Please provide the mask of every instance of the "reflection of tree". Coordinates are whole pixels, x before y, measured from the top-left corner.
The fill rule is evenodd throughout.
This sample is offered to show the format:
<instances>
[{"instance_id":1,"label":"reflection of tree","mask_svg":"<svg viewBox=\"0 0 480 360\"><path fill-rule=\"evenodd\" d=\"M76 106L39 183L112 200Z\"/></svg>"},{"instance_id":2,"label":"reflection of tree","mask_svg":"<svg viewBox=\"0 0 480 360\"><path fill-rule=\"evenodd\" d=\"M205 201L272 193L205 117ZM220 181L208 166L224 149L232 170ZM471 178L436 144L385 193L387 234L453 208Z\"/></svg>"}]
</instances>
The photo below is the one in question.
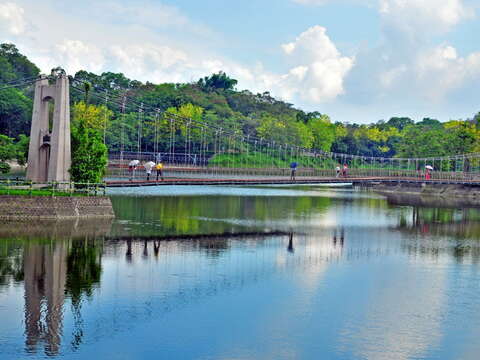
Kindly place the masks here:
<instances>
[{"instance_id":1,"label":"reflection of tree","mask_svg":"<svg viewBox=\"0 0 480 360\"><path fill-rule=\"evenodd\" d=\"M67 270L66 291L71 297L73 304L77 304L81 301L82 293L91 298L93 287L100 282L101 273L102 269L101 264L101 256L103 248L102 244L94 241L83 240L85 241L73 241L69 250L67 258Z\"/></svg>"},{"instance_id":2,"label":"reflection of tree","mask_svg":"<svg viewBox=\"0 0 480 360\"><path fill-rule=\"evenodd\" d=\"M36 352L38 344L42 344L47 355L57 355L60 349L63 327L63 311L65 294L71 298L75 325L73 346L80 343L83 335L80 311L83 296L92 297L94 287L100 280L103 242L91 241L87 239L103 237L110 231L111 221L94 219L76 220L59 221L38 221L26 226L25 222L17 221L2 223L0 230L0 289L14 281L23 281L25 292L25 343L28 352Z\"/></svg>"},{"instance_id":3,"label":"reflection of tree","mask_svg":"<svg viewBox=\"0 0 480 360\"><path fill-rule=\"evenodd\" d=\"M285 220L291 220L304 219L305 214L313 214L324 211L330 204L330 199L323 197L299 196L275 196L271 197L263 196L217 196L213 202L210 198L203 196L182 196L170 197L166 196L161 198L141 197L112 197L112 202L118 220L127 219L129 230L125 230L117 223L113 235L124 235L130 233L140 236L147 236L197 234L220 234L234 232L242 232L263 229L272 223L279 227L274 230L286 230L281 226L286 226Z\"/></svg>"},{"instance_id":4,"label":"reflection of tree","mask_svg":"<svg viewBox=\"0 0 480 360\"><path fill-rule=\"evenodd\" d=\"M11 279L16 282L22 281L24 277L22 258L21 246L19 246L17 242L13 242L9 240L3 240L0 249L0 285L7 285Z\"/></svg>"},{"instance_id":5,"label":"reflection of tree","mask_svg":"<svg viewBox=\"0 0 480 360\"><path fill-rule=\"evenodd\" d=\"M75 322L72 344L72 348L78 348L82 341L83 333L82 327L83 323L81 315L82 296L92 297L93 289L100 281L102 269L101 264L101 257L104 246L94 241L84 240L82 241L73 241L69 250L67 257L67 275L65 289L66 294L70 295L74 317L74 324Z\"/></svg>"},{"instance_id":6,"label":"reflection of tree","mask_svg":"<svg viewBox=\"0 0 480 360\"><path fill-rule=\"evenodd\" d=\"M433 208L414 206L411 211L411 222L400 219L397 229L403 232L410 233L416 237L411 238L403 245L409 254L418 254L431 256L433 258L437 258L442 254L448 254L455 258L457 262L461 263L469 256L472 262L476 263L480 263L480 245L478 241L480 237L480 214L477 209Z\"/></svg>"}]
</instances>

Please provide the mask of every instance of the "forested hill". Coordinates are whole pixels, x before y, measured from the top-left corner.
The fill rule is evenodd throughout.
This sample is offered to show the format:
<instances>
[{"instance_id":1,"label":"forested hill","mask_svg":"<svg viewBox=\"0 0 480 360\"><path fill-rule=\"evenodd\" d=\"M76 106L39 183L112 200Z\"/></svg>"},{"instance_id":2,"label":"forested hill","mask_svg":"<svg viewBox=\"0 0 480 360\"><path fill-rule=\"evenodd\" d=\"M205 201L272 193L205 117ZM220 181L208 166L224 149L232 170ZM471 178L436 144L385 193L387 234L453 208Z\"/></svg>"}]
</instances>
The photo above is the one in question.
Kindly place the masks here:
<instances>
[{"instance_id":1,"label":"forested hill","mask_svg":"<svg viewBox=\"0 0 480 360\"><path fill-rule=\"evenodd\" d=\"M276 99L268 93L255 94L247 90L236 91L237 81L222 72L201 79L191 83L176 84L166 83L162 84L144 83L126 78L123 74L107 72L99 75L80 70L74 75L73 80L91 83L91 89L87 98L81 91L72 91L73 111L84 101L96 106L98 112L108 116L107 144L111 151L118 150L120 139L120 120L127 131L124 141L126 149L136 150L136 128L138 121L138 104L143 103L144 109L159 109L163 112L175 113L246 135L255 136L280 143L357 155L389 157L395 156L410 157L437 156L480 151L480 113L468 120L454 120L444 123L428 118L416 123L408 117L394 117L386 121L381 120L368 125L357 125L354 118L348 123L333 122L327 115L320 112L306 112L296 108L291 104ZM0 90L0 133L16 139L29 132L33 93L31 88L18 90L13 88ZM0 44L0 83L38 75L39 69L11 44ZM153 151L153 134L146 129L142 146L143 151ZM137 104L127 103L125 116L120 116L120 100L123 93L135 100ZM106 91L109 95L108 110L103 107Z\"/></svg>"}]
</instances>

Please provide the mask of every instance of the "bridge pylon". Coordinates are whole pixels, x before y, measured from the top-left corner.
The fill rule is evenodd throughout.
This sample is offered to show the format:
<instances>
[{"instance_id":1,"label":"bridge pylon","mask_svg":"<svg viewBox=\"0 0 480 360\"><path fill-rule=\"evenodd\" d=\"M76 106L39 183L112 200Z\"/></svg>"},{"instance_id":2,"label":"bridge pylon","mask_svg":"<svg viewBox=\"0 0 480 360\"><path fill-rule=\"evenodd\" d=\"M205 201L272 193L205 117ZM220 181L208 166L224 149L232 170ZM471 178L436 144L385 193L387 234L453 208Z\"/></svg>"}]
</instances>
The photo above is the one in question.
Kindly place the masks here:
<instances>
[{"instance_id":1,"label":"bridge pylon","mask_svg":"<svg viewBox=\"0 0 480 360\"><path fill-rule=\"evenodd\" d=\"M36 81L30 137L27 173L27 179L37 182L66 182L70 181L71 152L70 129L70 109L69 80L64 71L62 71L57 74L54 84L49 84L49 80L46 76L42 76ZM54 101L53 117L50 121L49 102Z\"/></svg>"}]
</instances>

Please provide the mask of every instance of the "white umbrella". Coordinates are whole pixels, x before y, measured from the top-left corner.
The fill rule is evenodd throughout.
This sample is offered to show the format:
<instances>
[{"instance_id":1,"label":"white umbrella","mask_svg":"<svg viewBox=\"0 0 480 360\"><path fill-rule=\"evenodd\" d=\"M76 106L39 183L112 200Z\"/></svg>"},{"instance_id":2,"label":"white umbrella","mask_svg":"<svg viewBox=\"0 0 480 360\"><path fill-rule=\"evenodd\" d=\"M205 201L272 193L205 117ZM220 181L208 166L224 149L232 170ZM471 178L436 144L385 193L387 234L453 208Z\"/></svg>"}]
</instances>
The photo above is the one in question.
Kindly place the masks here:
<instances>
[{"instance_id":1,"label":"white umbrella","mask_svg":"<svg viewBox=\"0 0 480 360\"><path fill-rule=\"evenodd\" d=\"M434 168L430 165L426 165L425 168L430 170L434 170Z\"/></svg>"},{"instance_id":2,"label":"white umbrella","mask_svg":"<svg viewBox=\"0 0 480 360\"><path fill-rule=\"evenodd\" d=\"M149 161L144 164L144 168L148 171L150 171L155 165L155 163L151 161Z\"/></svg>"},{"instance_id":3,"label":"white umbrella","mask_svg":"<svg viewBox=\"0 0 480 360\"><path fill-rule=\"evenodd\" d=\"M140 161L138 160L133 160L129 162L128 166L132 166L131 167L139 165Z\"/></svg>"}]
</instances>

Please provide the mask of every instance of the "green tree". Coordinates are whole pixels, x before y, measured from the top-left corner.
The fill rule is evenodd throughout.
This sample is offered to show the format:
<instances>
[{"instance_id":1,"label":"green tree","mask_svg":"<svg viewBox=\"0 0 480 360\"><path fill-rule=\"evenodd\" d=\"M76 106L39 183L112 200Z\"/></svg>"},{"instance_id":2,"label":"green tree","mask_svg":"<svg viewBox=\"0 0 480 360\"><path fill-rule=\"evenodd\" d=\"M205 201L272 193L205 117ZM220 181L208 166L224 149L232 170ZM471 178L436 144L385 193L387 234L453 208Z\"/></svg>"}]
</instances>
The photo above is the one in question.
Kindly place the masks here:
<instances>
[{"instance_id":1,"label":"green tree","mask_svg":"<svg viewBox=\"0 0 480 360\"><path fill-rule=\"evenodd\" d=\"M24 165L26 164L28 159L29 143L29 137L23 134L19 134L19 139L15 145L16 151L16 158L19 164L20 165Z\"/></svg>"},{"instance_id":2,"label":"green tree","mask_svg":"<svg viewBox=\"0 0 480 360\"><path fill-rule=\"evenodd\" d=\"M335 126L330 122L330 118L326 115L320 115L319 117L315 117L307 123L314 139L313 142L313 148L325 151L330 151L333 143L335 139Z\"/></svg>"},{"instance_id":3,"label":"green tree","mask_svg":"<svg viewBox=\"0 0 480 360\"><path fill-rule=\"evenodd\" d=\"M104 119L101 117L103 112L93 105L84 106L85 104L79 103L74 106L74 117L71 123L71 134L72 164L70 170L73 182L90 183L96 183L101 182L104 174L107 161L107 148L103 142L103 135L102 126ZM75 109L83 109L83 111L76 111Z\"/></svg>"},{"instance_id":4,"label":"green tree","mask_svg":"<svg viewBox=\"0 0 480 360\"><path fill-rule=\"evenodd\" d=\"M33 104L32 101L19 90L13 88L9 88L0 91L0 132L11 137L18 137L19 134L28 134L30 129L31 113Z\"/></svg>"},{"instance_id":5,"label":"green tree","mask_svg":"<svg viewBox=\"0 0 480 360\"><path fill-rule=\"evenodd\" d=\"M213 90L233 90L238 82L238 81L229 77L221 70L219 73L211 75L210 77L204 77L198 81L198 85L203 88L210 91Z\"/></svg>"},{"instance_id":6,"label":"green tree","mask_svg":"<svg viewBox=\"0 0 480 360\"><path fill-rule=\"evenodd\" d=\"M4 43L0 45L0 56L8 61L11 65L14 71L15 75L15 79L20 79L34 77L38 75L40 71L38 67L29 60L25 55L21 54L14 44Z\"/></svg>"},{"instance_id":7,"label":"green tree","mask_svg":"<svg viewBox=\"0 0 480 360\"><path fill-rule=\"evenodd\" d=\"M414 121L408 117L392 117L387 121L386 125L391 126L389 127L394 127L401 131L402 130L407 126L409 125L413 125L414 123Z\"/></svg>"},{"instance_id":8,"label":"green tree","mask_svg":"<svg viewBox=\"0 0 480 360\"><path fill-rule=\"evenodd\" d=\"M425 128L422 126L414 125L416 126L408 126L405 130L402 140L398 145L398 151L397 156L407 158L424 157L430 157L446 155L448 147L448 140L445 135L445 131L441 128Z\"/></svg>"},{"instance_id":9,"label":"green tree","mask_svg":"<svg viewBox=\"0 0 480 360\"><path fill-rule=\"evenodd\" d=\"M15 159L16 155L16 148L13 142L13 139L6 136L0 134L0 173L8 173L10 170L10 166L7 161Z\"/></svg>"},{"instance_id":10,"label":"green tree","mask_svg":"<svg viewBox=\"0 0 480 360\"><path fill-rule=\"evenodd\" d=\"M446 131L445 137L448 139L447 144L447 150L449 154L465 154L478 151L480 150L480 131L476 129L476 125L469 122L463 121L451 121L444 124Z\"/></svg>"}]
</instances>

